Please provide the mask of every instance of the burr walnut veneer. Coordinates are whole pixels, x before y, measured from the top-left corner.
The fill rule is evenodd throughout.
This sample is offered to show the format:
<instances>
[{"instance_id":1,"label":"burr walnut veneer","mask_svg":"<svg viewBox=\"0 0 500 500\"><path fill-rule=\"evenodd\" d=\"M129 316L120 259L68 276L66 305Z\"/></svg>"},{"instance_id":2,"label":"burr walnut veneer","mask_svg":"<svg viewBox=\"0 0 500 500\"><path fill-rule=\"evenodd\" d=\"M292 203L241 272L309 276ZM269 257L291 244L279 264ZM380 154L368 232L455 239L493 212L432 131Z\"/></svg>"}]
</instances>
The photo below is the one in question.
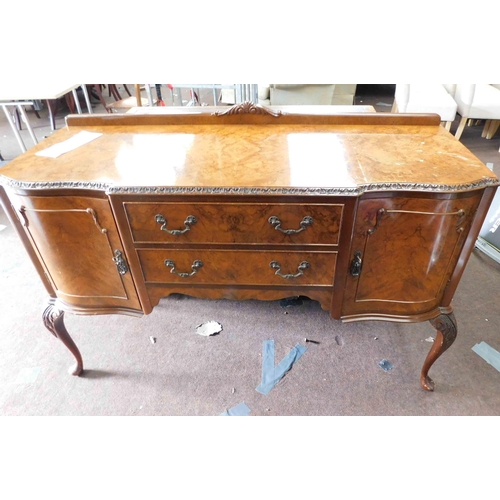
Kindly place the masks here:
<instances>
[{"instance_id":1,"label":"burr walnut veneer","mask_svg":"<svg viewBox=\"0 0 500 500\"><path fill-rule=\"evenodd\" d=\"M427 391L434 388L428 372L432 364L453 342L457 332L451 302L499 180L440 125L438 115L355 114L327 115L305 108L301 114L246 104L227 109L180 110L163 115L68 116L67 126L0 170L0 199L38 271L50 298L42 317L47 328L66 345L76 358L75 376L84 370L81 355L64 327L64 312L83 314L119 313L136 315L149 314L160 299L174 292L209 298L274 300L302 294L318 301L334 318L345 321L372 320L411 322L430 320L438 334L422 369L421 384ZM37 156L36 152L69 138L83 130L103 133L98 139L55 159Z\"/></svg>"}]
</instances>

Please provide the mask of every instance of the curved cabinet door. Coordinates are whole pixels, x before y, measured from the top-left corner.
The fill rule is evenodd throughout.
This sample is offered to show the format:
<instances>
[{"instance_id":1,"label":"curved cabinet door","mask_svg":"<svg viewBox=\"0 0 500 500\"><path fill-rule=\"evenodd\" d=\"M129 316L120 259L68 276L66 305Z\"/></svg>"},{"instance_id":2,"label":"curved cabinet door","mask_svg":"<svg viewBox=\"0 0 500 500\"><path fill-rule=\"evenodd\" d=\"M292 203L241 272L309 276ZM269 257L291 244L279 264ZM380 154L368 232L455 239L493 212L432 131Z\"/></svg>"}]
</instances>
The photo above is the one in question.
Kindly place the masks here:
<instances>
[{"instance_id":1,"label":"curved cabinet door","mask_svg":"<svg viewBox=\"0 0 500 500\"><path fill-rule=\"evenodd\" d=\"M408 318L431 311L439 306L448 282L457 263L474 215L483 192L477 192L470 196L451 199L433 199L417 197L398 197L376 198L360 200L357 213L351 251L352 265L347 277L342 314L343 318L360 315L385 316L399 316Z\"/></svg>"},{"instance_id":2,"label":"curved cabinet door","mask_svg":"<svg viewBox=\"0 0 500 500\"><path fill-rule=\"evenodd\" d=\"M76 312L104 312L108 309L128 311L141 309L128 267L126 255L118 233L108 199L88 196L11 196L20 220L26 231L52 285L58 298Z\"/></svg>"}]
</instances>

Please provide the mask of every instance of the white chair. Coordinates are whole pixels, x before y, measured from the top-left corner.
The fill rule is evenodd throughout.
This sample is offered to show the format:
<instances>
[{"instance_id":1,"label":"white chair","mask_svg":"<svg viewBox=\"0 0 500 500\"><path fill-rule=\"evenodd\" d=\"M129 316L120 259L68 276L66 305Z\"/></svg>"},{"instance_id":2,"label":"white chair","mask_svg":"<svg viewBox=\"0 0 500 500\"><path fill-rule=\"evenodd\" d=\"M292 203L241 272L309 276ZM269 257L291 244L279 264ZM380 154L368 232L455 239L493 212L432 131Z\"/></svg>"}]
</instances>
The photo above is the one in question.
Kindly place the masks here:
<instances>
[{"instance_id":1,"label":"white chair","mask_svg":"<svg viewBox=\"0 0 500 500\"><path fill-rule=\"evenodd\" d=\"M483 131L482 137L486 137L486 139L491 139L495 134L500 126L500 120L487 120ZM493 87L500 90L500 84L489 84Z\"/></svg>"},{"instance_id":2,"label":"white chair","mask_svg":"<svg viewBox=\"0 0 500 500\"><path fill-rule=\"evenodd\" d=\"M441 116L441 121L445 123L445 128L449 131L452 123L455 119L457 110L457 104L450 93L454 90L451 83L449 90L442 84L396 84L395 98L392 110L393 113L435 113Z\"/></svg>"},{"instance_id":3,"label":"white chair","mask_svg":"<svg viewBox=\"0 0 500 500\"><path fill-rule=\"evenodd\" d=\"M455 137L459 140L466 124L469 119L487 120L483 133L483 137L491 138L498 127L494 122L500 119L500 89L488 84L457 84L456 88L455 99L458 107L457 111L461 118Z\"/></svg>"}]
</instances>

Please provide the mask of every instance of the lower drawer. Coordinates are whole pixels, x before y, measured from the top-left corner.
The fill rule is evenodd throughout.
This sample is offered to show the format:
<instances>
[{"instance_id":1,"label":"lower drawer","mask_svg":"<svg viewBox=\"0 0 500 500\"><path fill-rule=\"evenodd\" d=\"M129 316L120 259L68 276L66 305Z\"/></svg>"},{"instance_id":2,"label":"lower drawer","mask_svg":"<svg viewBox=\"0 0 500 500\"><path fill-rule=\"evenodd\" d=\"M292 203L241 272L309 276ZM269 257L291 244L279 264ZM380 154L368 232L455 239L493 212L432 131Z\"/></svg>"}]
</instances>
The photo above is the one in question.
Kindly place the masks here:
<instances>
[{"instance_id":1,"label":"lower drawer","mask_svg":"<svg viewBox=\"0 0 500 500\"><path fill-rule=\"evenodd\" d=\"M304 252L228 250L182 250L145 249L137 251L146 283L205 284L252 285L325 285L329 286L333 285L337 254L336 252Z\"/></svg>"}]
</instances>

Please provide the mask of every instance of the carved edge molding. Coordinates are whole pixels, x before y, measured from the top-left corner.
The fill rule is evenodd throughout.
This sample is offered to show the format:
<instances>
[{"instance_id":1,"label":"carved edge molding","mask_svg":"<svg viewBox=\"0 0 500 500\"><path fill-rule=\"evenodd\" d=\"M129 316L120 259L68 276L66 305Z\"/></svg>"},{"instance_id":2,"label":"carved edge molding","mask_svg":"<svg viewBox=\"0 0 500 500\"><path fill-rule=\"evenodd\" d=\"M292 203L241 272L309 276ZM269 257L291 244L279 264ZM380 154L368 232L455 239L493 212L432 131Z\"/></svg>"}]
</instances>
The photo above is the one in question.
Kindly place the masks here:
<instances>
[{"instance_id":1,"label":"carved edge molding","mask_svg":"<svg viewBox=\"0 0 500 500\"><path fill-rule=\"evenodd\" d=\"M34 190L59 189L83 189L103 191L107 194L188 194L213 195L217 194L226 195L327 195L357 196L366 192L383 191L410 191L433 192L456 192L467 191L500 185L500 180L493 178L486 178L470 183L453 185L414 183L377 183L361 185L356 187L334 187L330 188L296 187L177 187L169 186L165 187L153 186L115 186L111 184L96 182L70 181L40 182L31 182L15 181L0 175L0 184L13 189Z\"/></svg>"},{"instance_id":2,"label":"carved edge molding","mask_svg":"<svg viewBox=\"0 0 500 500\"><path fill-rule=\"evenodd\" d=\"M228 109L223 111L216 111L211 115L216 116L240 115L244 114L267 115L277 117L288 114L278 110L273 110L264 106L247 101L239 104L234 105Z\"/></svg>"}]
</instances>

